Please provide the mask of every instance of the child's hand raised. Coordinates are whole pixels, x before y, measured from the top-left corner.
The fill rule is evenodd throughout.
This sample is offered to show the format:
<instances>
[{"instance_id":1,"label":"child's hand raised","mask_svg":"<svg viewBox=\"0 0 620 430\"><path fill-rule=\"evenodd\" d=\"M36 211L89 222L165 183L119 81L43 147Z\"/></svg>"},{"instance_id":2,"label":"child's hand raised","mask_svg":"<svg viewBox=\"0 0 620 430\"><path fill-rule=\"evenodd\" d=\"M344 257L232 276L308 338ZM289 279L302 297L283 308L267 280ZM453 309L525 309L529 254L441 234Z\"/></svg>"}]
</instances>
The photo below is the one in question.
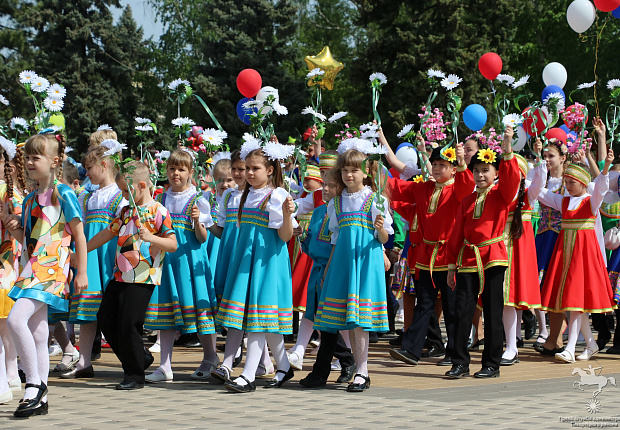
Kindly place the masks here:
<instances>
[{"instance_id":1,"label":"child's hand raised","mask_svg":"<svg viewBox=\"0 0 620 430\"><path fill-rule=\"evenodd\" d=\"M143 225L139 228L139 238L145 242L151 242L152 240L155 236Z\"/></svg>"},{"instance_id":2,"label":"child's hand raised","mask_svg":"<svg viewBox=\"0 0 620 430\"><path fill-rule=\"evenodd\" d=\"M592 123L595 129L596 133L604 138L606 134L606 127L604 123L600 117L594 117L592 121Z\"/></svg>"},{"instance_id":3,"label":"child's hand raised","mask_svg":"<svg viewBox=\"0 0 620 430\"><path fill-rule=\"evenodd\" d=\"M585 158L585 153L583 149L578 149L575 153L572 158L572 161L575 163L583 163L586 157Z\"/></svg>"},{"instance_id":4,"label":"child's hand raised","mask_svg":"<svg viewBox=\"0 0 620 430\"><path fill-rule=\"evenodd\" d=\"M605 163L611 165L611 164L613 161L615 156L613 150L610 148L607 153L607 155L605 159Z\"/></svg>"},{"instance_id":5,"label":"child's hand raised","mask_svg":"<svg viewBox=\"0 0 620 430\"><path fill-rule=\"evenodd\" d=\"M377 232L380 232L384 230L384 219L382 215L377 215L374 222L374 227Z\"/></svg>"},{"instance_id":6,"label":"child's hand raised","mask_svg":"<svg viewBox=\"0 0 620 430\"><path fill-rule=\"evenodd\" d=\"M291 196L288 196L283 203L282 209L284 214L289 216L295 212L295 205Z\"/></svg>"},{"instance_id":7,"label":"child's hand raised","mask_svg":"<svg viewBox=\"0 0 620 430\"><path fill-rule=\"evenodd\" d=\"M504 154L508 154L512 153L512 142L514 134L514 130L511 126L507 126L504 132L504 135L502 143L502 150Z\"/></svg>"},{"instance_id":8,"label":"child's hand raised","mask_svg":"<svg viewBox=\"0 0 620 430\"><path fill-rule=\"evenodd\" d=\"M465 165L465 161L464 157L465 153L464 149L463 144L459 142L459 143L456 144L456 152L455 150L456 155L457 163L460 167Z\"/></svg>"},{"instance_id":9,"label":"child's hand raised","mask_svg":"<svg viewBox=\"0 0 620 430\"><path fill-rule=\"evenodd\" d=\"M541 140L540 137L537 137L535 142L534 145L534 151L539 159L542 157L543 145Z\"/></svg>"}]
</instances>

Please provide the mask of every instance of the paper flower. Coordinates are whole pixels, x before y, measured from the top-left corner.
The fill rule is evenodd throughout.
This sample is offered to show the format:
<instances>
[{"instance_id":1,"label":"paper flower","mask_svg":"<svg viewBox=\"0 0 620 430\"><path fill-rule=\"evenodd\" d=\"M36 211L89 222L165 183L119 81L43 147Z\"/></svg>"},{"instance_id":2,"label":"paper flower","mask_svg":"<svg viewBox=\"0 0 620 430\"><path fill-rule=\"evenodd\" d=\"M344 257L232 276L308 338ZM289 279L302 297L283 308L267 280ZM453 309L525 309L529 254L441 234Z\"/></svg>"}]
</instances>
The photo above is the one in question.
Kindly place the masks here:
<instances>
[{"instance_id":1,"label":"paper flower","mask_svg":"<svg viewBox=\"0 0 620 430\"><path fill-rule=\"evenodd\" d=\"M46 109L47 109L51 112L57 112L61 111L64 106L64 101L61 99L57 99L49 97L46 97L43 103Z\"/></svg>"},{"instance_id":2,"label":"paper flower","mask_svg":"<svg viewBox=\"0 0 620 430\"><path fill-rule=\"evenodd\" d=\"M178 127L182 127L186 125L192 126L196 125L194 121L187 117L180 117L171 121L172 124Z\"/></svg>"},{"instance_id":3,"label":"paper flower","mask_svg":"<svg viewBox=\"0 0 620 430\"><path fill-rule=\"evenodd\" d=\"M0 103L5 104L3 105L8 106L10 104L8 100L2 95L0 95Z\"/></svg>"},{"instance_id":4,"label":"paper flower","mask_svg":"<svg viewBox=\"0 0 620 430\"><path fill-rule=\"evenodd\" d=\"M28 70L23 70L19 75L19 79L20 83L25 84L31 84L35 78L39 77L38 76L35 72Z\"/></svg>"},{"instance_id":5,"label":"paper flower","mask_svg":"<svg viewBox=\"0 0 620 430\"><path fill-rule=\"evenodd\" d=\"M351 149L356 149L360 146L358 142L360 141L360 139L355 137L344 139L340 142L340 143L337 149L337 152L341 155L345 153L347 151Z\"/></svg>"},{"instance_id":6,"label":"paper flower","mask_svg":"<svg viewBox=\"0 0 620 430\"><path fill-rule=\"evenodd\" d=\"M73 148L70 146L66 146L65 149L65 154L69 154L68 153L73 151Z\"/></svg>"},{"instance_id":7,"label":"paper flower","mask_svg":"<svg viewBox=\"0 0 620 430\"><path fill-rule=\"evenodd\" d=\"M275 102L272 106L273 110L277 113L276 114L283 116L288 114L288 109L284 106L280 105L279 103Z\"/></svg>"},{"instance_id":8,"label":"paper flower","mask_svg":"<svg viewBox=\"0 0 620 430\"><path fill-rule=\"evenodd\" d=\"M256 111L260 110L263 106L263 102L258 100L249 100L246 102L242 105L245 110L256 110Z\"/></svg>"},{"instance_id":9,"label":"paper flower","mask_svg":"<svg viewBox=\"0 0 620 430\"><path fill-rule=\"evenodd\" d=\"M374 130L370 129L372 130L367 130L362 133L360 137L362 139L375 139L379 137L379 134L377 130Z\"/></svg>"},{"instance_id":10,"label":"paper flower","mask_svg":"<svg viewBox=\"0 0 620 430\"><path fill-rule=\"evenodd\" d=\"M190 82L187 80L180 79L176 79L169 84L168 87L171 91L176 91L179 85L183 84L184 85L188 87L191 87Z\"/></svg>"},{"instance_id":11,"label":"paper flower","mask_svg":"<svg viewBox=\"0 0 620 430\"><path fill-rule=\"evenodd\" d=\"M211 162L211 163L214 167L219 161L224 160L231 160L231 153L228 151L221 151L214 155Z\"/></svg>"},{"instance_id":12,"label":"paper flower","mask_svg":"<svg viewBox=\"0 0 620 430\"><path fill-rule=\"evenodd\" d=\"M18 117L14 117L9 121L9 126L12 130L16 130L20 132L25 132L28 128L28 123L24 118Z\"/></svg>"},{"instance_id":13,"label":"paper flower","mask_svg":"<svg viewBox=\"0 0 620 430\"><path fill-rule=\"evenodd\" d=\"M608 81L607 86L608 89L613 91L615 88L620 87L620 79L613 79Z\"/></svg>"},{"instance_id":14,"label":"paper flower","mask_svg":"<svg viewBox=\"0 0 620 430\"><path fill-rule=\"evenodd\" d=\"M526 76L522 77L518 80L512 84L513 89L519 88L520 87L528 83L530 76L528 75L524 75Z\"/></svg>"},{"instance_id":15,"label":"paper flower","mask_svg":"<svg viewBox=\"0 0 620 430\"><path fill-rule=\"evenodd\" d=\"M378 130L378 125L371 122L364 124L359 127L359 130L363 132L366 131L371 130L375 131Z\"/></svg>"},{"instance_id":16,"label":"paper flower","mask_svg":"<svg viewBox=\"0 0 620 430\"><path fill-rule=\"evenodd\" d=\"M409 134L414 126L414 124L406 124L397 135L397 137L401 138Z\"/></svg>"},{"instance_id":17,"label":"paper flower","mask_svg":"<svg viewBox=\"0 0 620 430\"><path fill-rule=\"evenodd\" d=\"M455 162L456 160L456 153L454 148L452 147L447 147L442 153L443 156L450 162Z\"/></svg>"},{"instance_id":18,"label":"paper flower","mask_svg":"<svg viewBox=\"0 0 620 430\"><path fill-rule=\"evenodd\" d=\"M454 89L459 85L462 80L460 77L454 74L449 74L446 78L442 79L441 84L443 87L450 91Z\"/></svg>"},{"instance_id":19,"label":"paper flower","mask_svg":"<svg viewBox=\"0 0 620 430\"><path fill-rule=\"evenodd\" d=\"M321 121L325 121L326 120L326 116L318 112L316 112L314 108L310 107L305 107L301 112L301 114L309 114L321 120Z\"/></svg>"},{"instance_id":20,"label":"paper flower","mask_svg":"<svg viewBox=\"0 0 620 430\"><path fill-rule=\"evenodd\" d=\"M499 82L503 83L508 86L510 86L515 82L515 78L513 76L506 74L498 74L496 78Z\"/></svg>"},{"instance_id":21,"label":"paper flower","mask_svg":"<svg viewBox=\"0 0 620 430\"><path fill-rule=\"evenodd\" d=\"M44 92L48 89L50 85L48 80L42 77L37 77L32 80L31 85L32 90L39 93Z\"/></svg>"},{"instance_id":22,"label":"paper flower","mask_svg":"<svg viewBox=\"0 0 620 430\"><path fill-rule=\"evenodd\" d=\"M53 84L47 89L47 93L48 97L59 100L63 100L66 95L66 89L62 86L58 84Z\"/></svg>"},{"instance_id":23,"label":"paper flower","mask_svg":"<svg viewBox=\"0 0 620 430\"><path fill-rule=\"evenodd\" d=\"M586 89L594 87L597 82L598 81L592 81L594 82L587 83L583 83L579 85L578 85L577 89L582 90L582 89Z\"/></svg>"},{"instance_id":24,"label":"paper flower","mask_svg":"<svg viewBox=\"0 0 620 430\"><path fill-rule=\"evenodd\" d=\"M161 160L165 160L169 158L171 154L171 152L166 150L162 151L157 151L155 154L156 158L160 159Z\"/></svg>"},{"instance_id":25,"label":"paper flower","mask_svg":"<svg viewBox=\"0 0 620 430\"><path fill-rule=\"evenodd\" d=\"M16 153L16 147L15 143L8 139L2 136L0 136L0 145L8 155L9 161L13 159Z\"/></svg>"},{"instance_id":26,"label":"paper flower","mask_svg":"<svg viewBox=\"0 0 620 430\"><path fill-rule=\"evenodd\" d=\"M240 158L245 161L248 154L253 151L262 147L261 142L256 138L246 133L245 133L243 138L244 142L240 149Z\"/></svg>"},{"instance_id":27,"label":"paper flower","mask_svg":"<svg viewBox=\"0 0 620 430\"><path fill-rule=\"evenodd\" d=\"M418 175L414 177L413 180L414 183L423 183L424 181L424 179L422 175Z\"/></svg>"},{"instance_id":28,"label":"paper flower","mask_svg":"<svg viewBox=\"0 0 620 430\"><path fill-rule=\"evenodd\" d=\"M279 160L285 160L293 155L295 150L295 145L284 145L280 143L276 142L269 142L263 146L263 151L266 156L272 161Z\"/></svg>"},{"instance_id":29,"label":"paper flower","mask_svg":"<svg viewBox=\"0 0 620 430\"><path fill-rule=\"evenodd\" d=\"M344 117L349 113L345 111L340 111L342 112L338 112L332 115L328 120L331 123L333 123Z\"/></svg>"},{"instance_id":30,"label":"paper flower","mask_svg":"<svg viewBox=\"0 0 620 430\"><path fill-rule=\"evenodd\" d=\"M514 128L515 127L523 122L523 118L518 114L509 114L505 116L504 117L502 121L504 126L508 127L509 126Z\"/></svg>"},{"instance_id":31,"label":"paper flower","mask_svg":"<svg viewBox=\"0 0 620 430\"><path fill-rule=\"evenodd\" d=\"M203 140L205 144L209 144L213 146L219 146L223 144L223 140L227 138L228 134L224 131L221 131L217 129L209 128L204 130L202 134Z\"/></svg>"},{"instance_id":32,"label":"paper flower","mask_svg":"<svg viewBox=\"0 0 620 430\"><path fill-rule=\"evenodd\" d=\"M561 93L557 92L555 92L550 94L543 100L543 104L545 105L549 105L553 103L555 103L556 109L559 111L563 110L565 106L565 101L564 97Z\"/></svg>"},{"instance_id":33,"label":"paper flower","mask_svg":"<svg viewBox=\"0 0 620 430\"><path fill-rule=\"evenodd\" d=\"M152 129L154 128L150 125L146 124L144 125L140 125L135 127L135 130L142 132L146 132L154 130Z\"/></svg>"},{"instance_id":34,"label":"paper flower","mask_svg":"<svg viewBox=\"0 0 620 430\"><path fill-rule=\"evenodd\" d=\"M100 131L113 130L112 127L107 124L101 124L97 129L97 131Z\"/></svg>"},{"instance_id":35,"label":"paper flower","mask_svg":"<svg viewBox=\"0 0 620 430\"><path fill-rule=\"evenodd\" d=\"M324 71L319 68L314 68L306 75L306 79L309 79L315 76L321 76L325 74L325 71Z\"/></svg>"},{"instance_id":36,"label":"paper flower","mask_svg":"<svg viewBox=\"0 0 620 430\"><path fill-rule=\"evenodd\" d=\"M372 73L369 77L369 79L371 83L375 83L375 82L380 86L381 86L387 83L387 78L384 73L374 72L376 73Z\"/></svg>"},{"instance_id":37,"label":"paper flower","mask_svg":"<svg viewBox=\"0 0 620 430\"><path fill-rule=\"evenodd\" d=\"M149 119L147 118L137 117L136 116L135 121L140 124L145 124L153 122Z\"/></svg>"},{"instance_id":38,"label":"paper flower","mask_svg":"<svg viewBox=\"0 0 620 430\"><path fill-rule=\"evenodd\" d=\"M122 151L122 150L127 148L128 147L124 144L119 143L117 140L113 139L107 139L102 142L101 141L101 145L108 148L108 149L103 155L107 157L107 156L111 156L117 153L123 152Z\"/></svg>"},{"instance_id":39,"label":"paper flower","mask_svg":"<svg viewBox=\"0 0 620 430\"><path fill-rule=\"evenodd\" d=\"M428 79L429 78L445 78L445 73L439 70L429 69L427 72Z\"/></svg>"},{"instance_id":40,"label":"paper flower","mask_svg":"<svg viewBox=\"0 0 620 430\"><path fill-rule=\"evenodd\" d=\"M494 163L496 160L496 152L490 149L480 149L478 153L478 160L483 162L486 163Z\"/></svg>"}]
</instances>

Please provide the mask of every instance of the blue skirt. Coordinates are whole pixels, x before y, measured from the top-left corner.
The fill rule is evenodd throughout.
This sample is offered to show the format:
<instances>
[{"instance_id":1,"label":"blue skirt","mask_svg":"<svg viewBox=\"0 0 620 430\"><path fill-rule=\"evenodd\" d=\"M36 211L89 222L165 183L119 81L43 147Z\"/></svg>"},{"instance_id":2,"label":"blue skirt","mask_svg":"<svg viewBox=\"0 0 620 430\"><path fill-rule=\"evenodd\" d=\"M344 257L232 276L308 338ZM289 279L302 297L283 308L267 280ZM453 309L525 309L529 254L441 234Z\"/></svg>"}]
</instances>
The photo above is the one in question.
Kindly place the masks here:
<instances>
[{"instance_id":1,"label":"blue skirt","mask_svg":"<svg viewBox=\"0 0 620 430\"><path fill-rule=\"evenodd\" d=\"M545 274L548 269L556 242L559 234L552 230L548 230L535 236L535 244L536 250L540 284L542 288Z\"/></svg>"},{"instance_id":2,"label":"blue skirt","mask_svg":"<svg viewBox=\"0 0 620 430\"><path fill-rule=\"evenodd\" d=\"M306 309L304 313L304 317L309 320L314 322L315 317L318 307L319 300L321 295L321 281L323 277L325 267L320 265L315 262L312 268L309 279L307 293Z\"/></svg>"},{"instance_id":3,"label":"blue skirt","mask_svg":"<svg viewBox=\"0 0 620 430\"><path fill-rule=\"evenodd\" d=\"M226 222L219 243L219 247L217 255L216 264L214 267L215 275L214 281L215 289L215 293L218 300L221 300L229 272L229 266L235 251L239 235L239 229L237 226L236 222Z\"/></svg>"}]
</instances>

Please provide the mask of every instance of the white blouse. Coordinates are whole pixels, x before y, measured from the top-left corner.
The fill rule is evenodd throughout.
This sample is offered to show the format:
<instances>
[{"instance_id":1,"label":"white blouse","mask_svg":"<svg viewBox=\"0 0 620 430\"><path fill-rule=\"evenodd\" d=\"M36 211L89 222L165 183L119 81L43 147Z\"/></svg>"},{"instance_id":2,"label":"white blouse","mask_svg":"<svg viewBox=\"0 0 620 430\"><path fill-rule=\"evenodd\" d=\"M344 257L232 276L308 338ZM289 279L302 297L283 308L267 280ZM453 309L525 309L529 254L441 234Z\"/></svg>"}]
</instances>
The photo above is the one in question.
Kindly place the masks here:
<instances>
[{"instance_id":1,"label":"white blouse","mask_svg":"<svg viewBox=\"0 0 620 430\"><path fill-rule=\"evenodd\" d=\"M422 173L422 169L419 168L417 164L412 161L408 161L405 163L405 167L403 171L400 175L400 179L404 180L408 180L414 176L418 175Z\"/></svg>"},{"instance_id":2,"label":"white blouse","mask_svg":"<svg viewBox=\"0 0 620 430\"><path fill-rule=\"evenodd\" d=\"M171 187L164 193L166 194L165 205L166 209L171 213L179 214L183 213L183 210L188 202L196 193L196 188L190 187L184 191L178 192L174 192ZM204 228L208 228L214 224L211 216L210 205L208 201L204 196L196 201L196 205L200 211L199 221L203 226Z\"/></svg>"},{"instance_id":3,"label":"white blouse","mask_svg":"<svg viewBox=\"0 0 620 430\"><path fill-rule=\"evenodd\" d=\"M362 204L368 195L372 193L372 189L367 185L361 190L354 193L349 193L345 190L342 191L342 201L341 212L354 212L359 210ZM393 222L392 217L389 212L389 205L386 199L384 203L384 212L380 211L376 206L376 199L372 202L371 213L373 223L378 215L382 215L384 219L384 227L389 235L394 233L392 224ZM335 198L328 203L329 229L332 233L331 240L331 244L336 244L339 232L339 226L335 210ZM377 233L375 230L374 234L377 238Z\"/></svg>"},{"instance_id":4,"label":"white blouse","mask_svg":"<svg viewBox=\"0 0 620 430\"><path fill-rule=\"evenodd\" d=\"M285 189L281 188L272 189L274 188L268 186L258 189L251 187L246 200L244 204L244 208L258 208L261 202L267 194L272 193L266 205L266 209L269 213L269 220L268 227L274 229L278 229L282 227L283 223L283 215L282 206L289 194ZM298 224L291 213L292 224L294 228L298 226Z\"/></svg>"},{"instance_id":5,"label":"white blouse","mask_svg":"<svg viewBox=\"0 0 620 430\"><path fill-rule=\"evenodd\" d=\"M295 200L295 204L297 205L297 210L295 216L303 215L307 214L311 212L315 209L314 194L315 192L322 193L322 189L320 189L313 192L302 198Z\"/></svg>"},{"instance_id":6,"label":"white blouse","mask_svg":"<svg viewBox=\"0 0 620 430\"><path fill-rule=\"evenodd\" d=\"M88 200L88 205L87 210L91 210L102 209L108 204L110 200L120 189L115 182L114 182L104 187L96 190L92 192ZM117 216L119 215L122 208L128 205L127 200L123 198L120 203L115 214ZM87 193L82 193L78 198L80 208L83 208L84 200ZM83 214L84 218L87 214Z\"/></svg>"},{"instance_id":7,"label":"white blouse","mask_svg":"<svg viewBox=\"0 0 620 430\"><path fill-rule=\"evenodd\" d=\"M217 225L223 228L225 224L227 208L224 205L225 199L228 194L232 194L228 202L228 208L238 208L240 204L240 201L243 191L236 188L230 188L225 190L221 198L221 202L218 202Z\"/></svg>"}]
</instances>

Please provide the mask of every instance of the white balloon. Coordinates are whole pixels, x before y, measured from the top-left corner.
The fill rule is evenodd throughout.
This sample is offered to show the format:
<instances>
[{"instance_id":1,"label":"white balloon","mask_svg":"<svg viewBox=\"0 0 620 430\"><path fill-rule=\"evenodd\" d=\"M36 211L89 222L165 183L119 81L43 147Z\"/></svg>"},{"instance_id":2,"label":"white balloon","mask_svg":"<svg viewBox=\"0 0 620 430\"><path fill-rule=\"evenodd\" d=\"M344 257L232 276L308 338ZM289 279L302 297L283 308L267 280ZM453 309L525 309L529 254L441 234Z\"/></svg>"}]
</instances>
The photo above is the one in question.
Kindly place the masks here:
<instances>
[{"instance_id":1,"label":"white balloon","mask_svg":"<svg viewBox=\"0 0 620 430\"><path fill-rule=\"evenodd\" d=\"M552 62L545 67L543 71L543 80L546 86L552 85L556 85L560 87L560 88L564 88L567 81L567 73L565 67L561 64L557 62Z\"/></svg>"},{"instance_id":2,"label":"white balloon","mask_svg":"<svg viewBox=\"0 0 620 430\"><path fill-rule=\"evenodd\" d=\"M412 164L417 165L418 161L418 157L417 150L411 146L404 146L395 153L397 159L403 163L407 164L407 162L412 162Z\"/></svg>"},{"instance_id":3,"label":"white balloon","mask_svg":"<svg viewBox=\"0 0 620 430\"><path fill-rule=\"evenodd\" d=\"M571 28L578 33L583 33L591 27L596 17L596 10L594 5L588 0L574 0L569 6L567 10L567 20Z\"/></svg>"},{"instance_id":4,"label":"white balloon","mask_svg":"<svg viewBox=\"0 0 620 430\"><path fill-rule=\"evenodd\" d=\"M513 151L517 151L516 152L520 151L524 148L527 141L527 134L524 128L520 125L516 128L517 135L517 139L515 143L513 140Z\"/></svg>"},{"instance_id":5,"label":"white balloon","mask_svg":"<svg viewBox=\"0 0 620 430\"><path fill-rule=\"evenodd\" d=\"M273 95L275 98L275 103L279 103L279 94L278 90L273 87L269 86L264 86L266 87L261 88L257 94L255 98L258 102L264 103L268 97L268 96ZM273 108L267 106L262 109L262 114L266 114L270 112Z\"/></svg>"}]
</instances>

